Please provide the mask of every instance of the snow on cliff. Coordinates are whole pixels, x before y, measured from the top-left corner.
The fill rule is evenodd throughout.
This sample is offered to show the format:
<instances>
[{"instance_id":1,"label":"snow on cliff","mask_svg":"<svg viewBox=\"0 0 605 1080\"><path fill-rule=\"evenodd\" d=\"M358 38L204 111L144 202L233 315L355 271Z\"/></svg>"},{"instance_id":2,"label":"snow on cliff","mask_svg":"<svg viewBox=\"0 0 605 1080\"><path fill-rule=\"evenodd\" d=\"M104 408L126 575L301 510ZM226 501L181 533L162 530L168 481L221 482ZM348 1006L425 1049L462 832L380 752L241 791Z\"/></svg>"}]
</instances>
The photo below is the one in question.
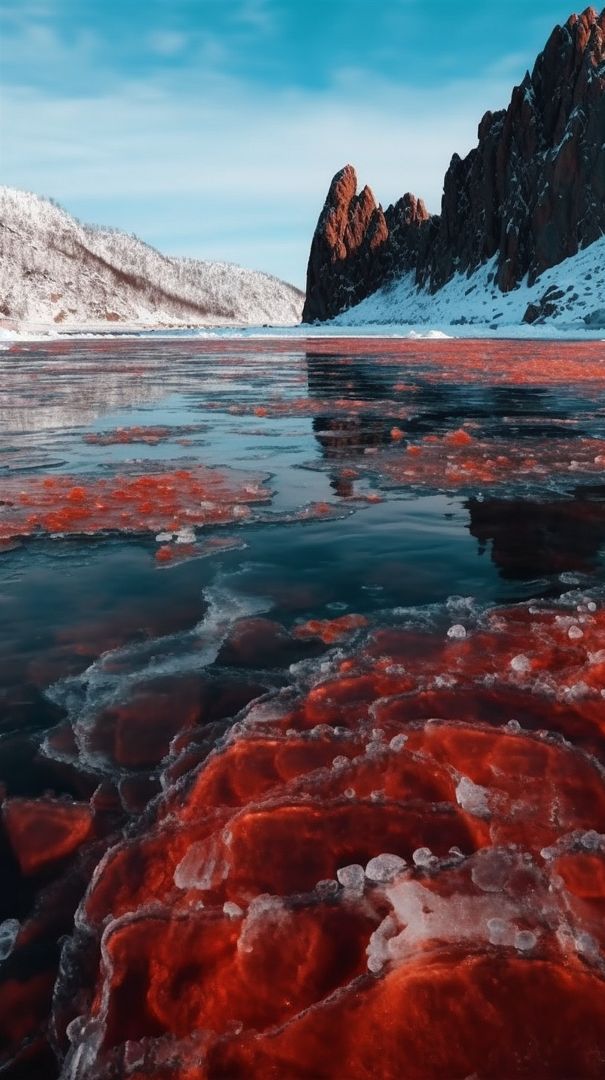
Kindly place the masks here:
<instances>
[{"instance_id":1,"label":"snow on cliff","mask_svg":"<svg viewBox=\"0 0 605 1080\"><path fill-rule=\"evenodd\" d=\"M227 263L167 257L135 237L119 231L83 225L51 201L23 191L0 186L0 318L21 326L35 324L55 324L63 327L110 323L137 325L195 324L214 325L292 325L300 321L304 296L298 289L272 276Z\"/></svg>"},{"instance_id":2,"label":"snow on cliff","mask_svg":"<svg viewBox=\"0 0 605 1080\"><path fill-rule=\"evenodd\" d=\"M435 293L416 285L414 272L410 271L398 277L331 321L331 326L358 326L404 324L410 325L427 324L444 327L485 326L504 331L509 327L531 324L559 330L575 330L580 331L605 329L605 236L544 273L529 287L525 278L517 287L504 294L496 284L495 259L469 273L458 273Z\"/></svg>"}]
</instances>

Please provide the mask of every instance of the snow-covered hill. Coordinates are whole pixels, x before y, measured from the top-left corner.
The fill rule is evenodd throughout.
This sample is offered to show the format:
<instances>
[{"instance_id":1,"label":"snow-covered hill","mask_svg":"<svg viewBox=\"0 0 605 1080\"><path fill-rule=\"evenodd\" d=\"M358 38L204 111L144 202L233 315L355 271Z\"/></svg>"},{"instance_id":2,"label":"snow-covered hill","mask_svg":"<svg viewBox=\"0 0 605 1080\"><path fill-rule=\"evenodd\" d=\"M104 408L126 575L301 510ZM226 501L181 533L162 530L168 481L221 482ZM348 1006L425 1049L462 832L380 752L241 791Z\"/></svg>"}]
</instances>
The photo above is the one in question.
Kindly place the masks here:
<instances>
[{"instance_id":1,"label":"snow-covered hill","mask_svg":"<svg viewBox=\"0 0 605 1080\"><path fill-rule=\"evenodd\" d=\"M0 186L0 321L22 327L45 324L66 327L100 326L109 323L137 326L196 325L293 325L300 321L304 296L298 289L272 276L227 263L167 257L135 237L116 230L84 226L51 201L23 191Z\"/></svg>"},{"instance_id":2,"label":"snow-covered hill","mask_svg":"<svg viewBox=\"0 0 605 1080\"><path fill-rule=\"evenodd\" d=\"M444 329L463 326L488 327L506 332L506 327L518 327L524 323L559 330L579 331L605 329L605 236L544 273L529 287L525 278L517 288L505 293L497 287L495 258L469 274L457 274L434 294L416 284L413 270L405 273L331 321L333 326L358 326L404 324L411 325L429 325Z\"/></svg>"}]
</instances>

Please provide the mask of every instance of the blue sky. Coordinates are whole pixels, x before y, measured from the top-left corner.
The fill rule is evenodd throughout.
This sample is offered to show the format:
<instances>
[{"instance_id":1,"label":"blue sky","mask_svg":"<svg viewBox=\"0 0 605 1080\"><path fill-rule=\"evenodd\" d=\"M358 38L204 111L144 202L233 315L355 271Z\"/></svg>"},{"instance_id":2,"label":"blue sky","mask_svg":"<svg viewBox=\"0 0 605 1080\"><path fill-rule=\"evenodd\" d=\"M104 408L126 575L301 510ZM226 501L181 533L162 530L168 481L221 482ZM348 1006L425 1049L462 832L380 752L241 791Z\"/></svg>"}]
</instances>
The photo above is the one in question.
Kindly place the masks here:
<instances>
[{"instance_id":1,"label":"blue sky","mask_svg":"<svg viewBox=\"0 0 605 1080\"><path fill-rule=\"evenodd\" d=\"M464 153L475 143L478 122L485 109L503 107L555 24L564 21L573 9L568 2L508 0L505 6L488 0L382 0L67 0L3 0L0 9L0 96L2 182L53 197L82 219L131 230L168 253L226 259L272 272L302 285L311 235L332 174L349 160L385 205L409 189L424 197L431 210L439 210L443 174L453 151Z\"/></svg>"}]
</instances>

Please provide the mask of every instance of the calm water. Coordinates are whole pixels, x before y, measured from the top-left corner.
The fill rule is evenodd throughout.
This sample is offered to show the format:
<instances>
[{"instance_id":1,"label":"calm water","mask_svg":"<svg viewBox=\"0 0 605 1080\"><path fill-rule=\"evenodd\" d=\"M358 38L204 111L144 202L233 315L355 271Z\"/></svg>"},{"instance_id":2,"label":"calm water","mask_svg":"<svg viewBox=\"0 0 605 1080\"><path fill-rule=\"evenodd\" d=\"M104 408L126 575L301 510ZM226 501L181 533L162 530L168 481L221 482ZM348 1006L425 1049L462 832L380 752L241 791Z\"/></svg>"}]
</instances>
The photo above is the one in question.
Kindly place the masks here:
<instances>
[{"instance_id":1,"label":"calm water","mask_svg":"<svg viewBox=\"0 0 605 1080\"><path fill-rule=\"evenodd\" d=\"M321 789L319 773L333 757L359 761L361 703L380 731L381 702L412 694L415 704L394 716L390 705L380 739L395 739L419 722L442 716L480 731L521 719L531 761L542 728L569 742L601 777L600 617L605 572L605 401L599 376L603 345L150 339L28 344L0 353L0 783L4 786L4 831L0 851L0 1022L7 1076L308 1077L366 1076L363 1026L356 1041L345 1033L362 1004L369 1028L395 992L388 980L435 940L455 971L461 956L497 960L511 992L536 1000L534 1017L552 1011L557 1023L571 1022L564 978L574 978L579 1028L584 1044L605 1007L602 960L593 909L568 914L566 927L585 946L563 947L558 911L537 929L551 886L536 853L582 831L601 832L605 793L576 820L561 811L554 834L527 821L541 814L537 799L518 813L520 799L503 784L516 810L501 810L517 831L497 826L490 784L470 767L480 750L434 755L431 783L447 759L457 823L439 827L448 842L442 852L420 826L405 825L407 840L364 823L371 789L380 799L425 800L434 814L450 799L443 789L429 798L425 775L392 794L386 757L365 794L360 775L340 791ZM182 927L200 917L196 894L221 923L225 951L254 897L267 893L288 900L299 922L287 932L311 957L318 936L347 939L297 1000L294 973L259 951L252 985L258 988L274 965L294 1003L246 1018L230 960L216 977L232 996L220 1016L196 990L184 1015L178 986L201 985L199 972L156 985L139 961L147 948L159 950L154 960L166 972L170 956L195 950ZM247 819L229 872L204 878L211 811L222 829L227 805L255 808L257 828L267 759L254 756L258 732L297 745L318 731L309 762L281 775L267 806L285 798L325 809L318 842L335 852L326 864L282 879L241 867L262 845L285 867L282 845L295 844L312 826L284 821L275 835L256 834ZM375 916L351 913L360 904L357 884L341 912L347 889L335 872L348 864L329 826L338 798L358 807L357 831L369 841L345 848L349 863L395 851L413 867L389 903L399 920L398 946L385 951L388 871L368 880ZM601 1076L603 1044L586 1058L574 1047L569 1059L547 1025L531 1054L521 1041L516 1058L486 1075ZM185 807L206 756L221 738L229 752L250 738L252 749L229 775L230 792L249 773L240 798L203 796L175 841L174 807ZM395 1050L379 1024L376 1038L384 1041L383 1072L397 1076L397 1053L415 1060L410 1077L484 1075L461 1036L460 1056L424 1058L408 1032ZM540 903L518 902L520 886L476 886L447 848L460 847L468 861L489 850L514 876L518 851L533 852L531 895ZM155 920L180 909L180 931L120 940L112 963L99 966L98 939L109 918L135 911L142 926L149 901ZM341 1065L317 1064L305 1009L328 999ZM438 906L411 931L422 882L445 881L462 899L449 915ZM331 691L319 707L317 686L350 671L392 681L367 693L360 683L343 699ZM157 851L176 853L163 886L148 870L156 857L150 836L170 832ZM536 765L539 788L576 769L551 760ZM74 913L104 852L111 848L74 933ZM433 1014L413 1013L427 1037L443 1022L437 991ZM595 839L581 853L605 882L605 858ZM448 983L446 995L469 991L469 1016L486 973L462 989ZM549 963L552 1001L541 982L522 981ZM410 748L409 770L431 757L424 743ZM287 1025L253 1047L247 1033ZM207 972L206 926L193 934ZM301 701L315 701L314 723L301 721ZM330 731L341 741L310 760ZM517 781L525 766L511 751L509 767ZM119 899L119 879L134 881L133 894ZM227 734L234 719L244 720L234 743ZM294 775L309 775L305 790L291 787ZM492 925L481 938L466 923ZM278 934L274 915L267 915L266 933ZM553 801L544 806L544 822L553 820Z\"/></svg>"}]
</instances>

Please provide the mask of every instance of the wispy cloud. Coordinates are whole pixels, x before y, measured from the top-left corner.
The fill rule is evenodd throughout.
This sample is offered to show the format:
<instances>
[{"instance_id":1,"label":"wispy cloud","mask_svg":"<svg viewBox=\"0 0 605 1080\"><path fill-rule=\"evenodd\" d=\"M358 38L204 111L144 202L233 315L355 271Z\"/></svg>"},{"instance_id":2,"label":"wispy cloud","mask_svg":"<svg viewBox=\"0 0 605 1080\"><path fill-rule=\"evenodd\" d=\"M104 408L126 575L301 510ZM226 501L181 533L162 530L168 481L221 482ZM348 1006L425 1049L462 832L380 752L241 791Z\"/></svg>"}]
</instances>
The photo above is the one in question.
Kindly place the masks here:
<instances>
[{"instance_id":1,"label":"wispy cloud","mask_svg":"<svg viewBox=\"0 0 605 1080\"><path fill-rule=\"evenodd\" d=\"M174 56L182 52L187 42L187 36L182 32L171 30L159 30L149 34L147 38L148 44L152 51L162 56Z\"/></svg>"},{"instance_id":2,"label":"wispy cloud","mask_svg":"<svg viewBox=\"0 0 605 1080\"><path fill-rule=\"evenodd\" d=\"M216 256L216 221L222 221L228 243L222 257L238 258L237 233L245 237L252 221L264 220L268 248L258 247L258 261L264 267L302 282L309 240L332 174L349 160L357 166L361 182L369 182L385 204L410 189L424 196L435 211L439 208L442 177L453 151L466 152L475 141L477 120L477 85L462 80L428 94L373 79L372 94L351 96L359 75L349 71L336 74L332 90L317 95L291 91L275 97L233 80L210 75L200 82L194 99L184 98L155 81L125 83L112 93L74 98L49 97L23 88L10 91L6 127L5 179L13 185L33 187L73 206L100 200L105 208L130 206L133 215L129 225L154 243L166 243L166 236L159 237L159 221L169 221L174 235L188 236L187 251L206 258L212 234L212 254ZM506 84L495 80L483 95L495 107L505 102ZM158 224L139 220L141 204L156 205Z\"/></svg>"},{"instance_id":3,"label":"wispy cloud","mask_svg":"<svg viewBox=\"0 0 605 1080\"><path fill-rule=\"evenodd\" d=\"M299 42L291 20L303 9L280 0L199 0L150 3L145 32L119 34L119 3L109 0L107 9L117 22L54 19L45 0L6 0L1 11L10 26L4 40L2 109L3 181L53 196L86 218L135 230L153 243L172 251L249 262L302 283L310 238L333 172L350 160L385 205L409 189L424 197L432 211L439 210L443 175L453 152L464 153L474 144L481 113L507 104L512 83L521 79L528 59L522 50L501 47L487 54L480 69L457 59L450 42L429 38L422 78L401 64L389 74L370 49L364 51L364 29L356 28L357 47L338 51L339 63L328 48L324 79L305 81L305 60L309 43ZM336 47L342 34L351 32L351 3L330 2ZM424 16L420 2L386 3L411 30ZM76 0L54 0L52 8L91 13ZM286 33L291 58L298 61L296 78L280 53ZM216 15L216 19L185 18L193 10ZM280 65L278 75L268 76L264 61ZM395 52L405 37L380 44ZM322 11L319 0L308 0L310 12ZM245 57L252 56L252 69L242 70Z\"/></svg>"}]
</instances>

